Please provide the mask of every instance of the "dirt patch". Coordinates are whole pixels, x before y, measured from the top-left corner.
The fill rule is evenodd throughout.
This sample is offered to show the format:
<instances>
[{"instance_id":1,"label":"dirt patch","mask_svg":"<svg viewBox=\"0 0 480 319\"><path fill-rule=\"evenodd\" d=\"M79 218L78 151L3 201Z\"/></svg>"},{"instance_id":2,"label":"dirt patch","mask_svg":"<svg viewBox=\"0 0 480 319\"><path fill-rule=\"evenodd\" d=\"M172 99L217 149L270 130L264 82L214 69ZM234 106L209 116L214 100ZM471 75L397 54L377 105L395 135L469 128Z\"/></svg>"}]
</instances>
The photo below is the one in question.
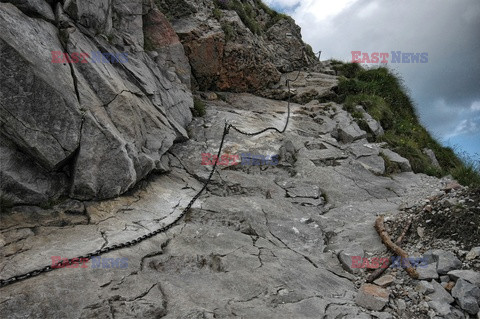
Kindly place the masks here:
<instances>
[{"instance_id":1,"label":"dirt patch","mask_svg":"<svg viewBox=\"0 0 480 319\"><path fill-rule=\"evenodd\" d=\"M422 253L430 249L441 249L453 251L460 259L474 247L480 246L480 189L460 188L425 200L424 203L406 209L400 214L386 221L389 232L394 240L398 237L409 220L412 220L412 224L401 246L409 253L417 252ZM475 270L480 270L480 261L476 260L468 263L467 268L472 268Z\"/></svg>"}]
</instances>

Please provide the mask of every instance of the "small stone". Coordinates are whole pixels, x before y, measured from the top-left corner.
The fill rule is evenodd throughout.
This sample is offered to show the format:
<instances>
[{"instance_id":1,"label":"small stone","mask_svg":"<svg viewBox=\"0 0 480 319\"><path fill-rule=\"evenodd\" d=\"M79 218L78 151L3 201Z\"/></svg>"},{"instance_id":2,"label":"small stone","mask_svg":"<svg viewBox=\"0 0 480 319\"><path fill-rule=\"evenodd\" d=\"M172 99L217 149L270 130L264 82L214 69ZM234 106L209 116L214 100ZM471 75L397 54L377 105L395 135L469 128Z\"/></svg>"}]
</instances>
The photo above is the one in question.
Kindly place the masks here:
<instances>
[{"instance_id":1,"label":"small stone","mask_svg":"<svg viewBox=\"0 0 480 319\"><path fill-rule=\"evenodd\" d=\"M430 158L430 162L434 167L439 168L440 168L440 165L437 159L433 150L426 148L425 148L421 151Z\"/></svg>"},{"instance_id":2,"label":"small stone","mask_svg":"<svg viewBox=\"0 0 480 319\"><path fill-rule=\"evenodd\" d=\"M338 255L338 258L341 263L343 268L347 271L351 273L356 274L360 273L360 269L351 267L353 266L353 257L359 257L363 258L364 256L364 251L360 246L356 245L355 245L341 251Z\"/></svg>"},{"instance_id":3,"label":"small stone","mask_svg":"<svg viewBox=\"0 0 480 319\"><path fill-rule=\"evenodd\" d=\"M458 204L458 200L455 198L449 198L444 200L444 204L448 207L450 207L454 206Z\"/></svg>"},{"instance_id":4,"label":"small stone","mask_svg":"<svg viewBox=\"0 0 480 319\"><path fill-rule=\"evenodd\" d=\"M480 247L473 247L468 253L466 257L466 260L472 260L478 258L480 255Z\"/></svg>"},{"instance_id":5,"label":"small stone","mask_svg":"<svg viewBox=\"0 0 480 319\"><path fill-rule=\"evenodd\" d=\"M79 214L85 214L86 212L84 203L80 201L76 200L67 200L62 203L54 207L53 210L60 212L63 212L67 214L74 214L72 215Z\"/></svg>"},{"instance_id":6,"label":"small stone","mask_svg":"<svg viewBox=\"0 0 480 319\"><path fill-rule=\"evenodd\" d=\"M449 281L451 282L445 283L442 283L442 286L443 287L447 290L447 291L451 291L455 285L455 282L453 281ZM444 284L446 285L444 287L443 285Z\"/></svg>"},{"instance_id":7,"label":"small stone","mask_svg":"<svg viewBox=\"0 0 480 319\"><path fill-rule=\"evenodd\" d=\"M440 276L440 282L448 282L450 281L450 277L447 275L442 275L444 276Z\"/></svg>"},{"instance_id":8,"label":"small stone","mask_svg":"<svg viewBox=\"0 0 480 319\"><path fill-rule=\"evenodd\" d=\"M429 298L430 297L432 301L435 301L443 303L450 303L454 302L454 299L440 284L433 280L431 283L433 286L435 290L433 293L429 294Z\"/></svg>"},{"instance_id":9,"label":"small stone","mask_svg":"<svg viewBox=\"0 0 480 319\"><path fill-rule=\"evenodd\" d=\"M425 229L421 227L417 227L417 234L418 234L420 238L423 238L424 237L424 233Z\"/></svg>"},{"instance_id":10,"label":"small stone","mask_svg":"<svg viewBox=\"0 0 480 319\"><path fill-rule=\"evenodd\" d=\"M437 314L445 317L450 315L451 313L451 308L450 304L443 302L431 301L427 303L436 313Z\"/></svg>"},{"instance_id":11,"label":"small stone","mask_svg":"<svg viewBox=\"0 0 480 319\"><path fill-rule=\"evenodd\" d=\"M448 271L460 268L462 265L461 261L455 256L452 252L438 249L437 250L429 251L424 254L424 257L428 260L429 264L432 260L436 262L436 271L440 274L447 274Z\"/></svg>"},{"instance_id":12,"label":"small stone","mask_svg":"<svg viewBox=\"0 0 480 319\"><path fill-rule=\"evenodd\" d=\"M379 319L394 319L393 315L387 312L372 312L371 314L374 318ZM368 319L370 319L373 317L369 316L368 315Z\"/></svg>"},{"instance_id":13,"label":"small stone","mask_svg":"<svg viewBox=\"0 0 480 319\"><path fill-rule=\"evenodd\" d=\"M374 283L379 286L384 288L390 285L395 279L392 275L385 275L375 280Z\"/></svg>"},{"instance_id":14,"label":"small stone","mask_svg":"<svg viewBox=\"0 0 480 319\"><path fill-rule=\"evenodd\" d=\"M423 301L419 303L419 306L420 310L428 310L429 308L429 306L427 302Z\"/></svg>"},{"instance_id":15,"label":"small stone","mask_svg":"<svg viewBox=\"0 0 480 319\"><path fill-rule=\"evenodd\" d=\"M360 288L358 292L355 300L356 304L367 309L379 311L383 309L389 300L389 292L385 289L372 284L363 284Z\"/></svg>"},{"instance_id":16,"label":"small stone","mask_svg":"<svg viewBox=\"0 0 480 319\"><path fill-rule=\"evenodd\" d=\"M448 183L443 190L448 193L453 190L456 190L461 188L462 187L458 182L454 181Z\"/></svg>"},{"instance_id":17,"label":"small stone","mask_svg":"<svg viewBox=\"0 0 480 319\"><path fill-rule=\"evenodd\" d=\"M478 303L480 296L480 288L460 278L459 278L455 286L452 290L452 295L457 301L457 302L462 309L473 315L477 314L480 309Z\"/></svg>"},{"instance_id":18,"label":"small stone","mask_svg":"<svg viewBox=\"0 0 480 319\"><path fill-rule=\"evenodd\" d=\"M427 279L436 279L438 278L438 274L436 270L436 266L435 263L428 264L428 265L424 267L417 267L417 269L416 270L419 276L418 279L422 280Z\"/></svg>"},{"instance_id":19,"label":"small stone","mask_svg":"<svg viewBox=\"0 0 480 319\"><path fill-rule=\"evenodd\" d=\"M470 270L453 270L448 273L449 276L455 281L460 278L465 280L475 285L480 288L480 273Z\"/></svg>"},{"instance_id":20,"label":"small stone","mask_svg":"<svg viewBox=\"0 0 480 319\"><path fill-rule=\"evenodd\" d=\"M406 304L404 300L403 299L400 299L396 300L396 302L397 308L399 312L400 313L401 313L406 310Z\"/></svg>"},{"instance_id":21,"label":"small stone","mask_svg":"<svg viewBox=\"0 0 480 319\"><path fill-rule=\"evenodd\" d=\"M415 290L423 294L428 293L433 293L435 290L432 284L427 281L423 281L423 280L419 282L415 288Z\"/></svg>"},{"instance_id":22,"label":"small stone","mask_svg":"<svg viewBox=\"0 0 480 319\"><path fill-rule=\"evenodd\" d=\"M388 149L382 149L381 152L384 155L392 162L397 164L400 168L402 172L408 172L412 171L411 165L408 159L404 158L398 154Z\"/></svg>"},{"instance_id":23,"label":"small stone","mask_svg":"<svg viewBox=\"0 0 480 319\"><path fill-rule=\"evenodd\" d=\"M213 92L202 92L201 94L202 98L206 99L207 100L217 100L218 98L217 94Z\"/></svg>"},{"instance_id":24,"label":"small stone","mask_svg":"<svg viewBox=\"0 0 480 319\"><path fill-rule=\"evenodd\" d=\"M408 294L407 294L410 299L413 300L417 299L419 296L419 294L418 293L413 291L409 291Z\"/></svg>"}]
</instances>

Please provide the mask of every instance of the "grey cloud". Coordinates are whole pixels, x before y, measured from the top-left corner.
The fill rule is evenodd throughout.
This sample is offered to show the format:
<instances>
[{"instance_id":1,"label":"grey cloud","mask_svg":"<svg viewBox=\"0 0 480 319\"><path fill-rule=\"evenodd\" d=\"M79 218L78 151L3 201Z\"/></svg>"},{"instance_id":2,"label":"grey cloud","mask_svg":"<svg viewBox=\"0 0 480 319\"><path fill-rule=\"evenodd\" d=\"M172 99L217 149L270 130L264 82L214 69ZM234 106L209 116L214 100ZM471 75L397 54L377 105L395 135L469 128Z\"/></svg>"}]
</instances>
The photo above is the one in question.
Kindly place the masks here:
<instances>
[{"instance_id":1,"label":"grey cloud","mask_svg":"<svg viewBox=\"0 0 480 319\"><path fill-rule=\"evenodd\" d=\"M445 0L411 0L397 1L359 0L336 16L328 23L317 20L299 7L293 15L302 27L303 38L317 50L323 50L322 59L333 57L351 61L351 51L360 50L364 52L389 52L393 50L400 50L406 52L428 52L429 60L426 64L388 64L399 71L416 103L423 122L433 132L446 136L472 115L463 111L469 109L474 101L480 101L480 1L474 0L451 1ZM480 136L480 126L471 125L469 135L473 129ZM440 109L435 103L442 99L446 105Z\"/></svg>"}]
</instances>

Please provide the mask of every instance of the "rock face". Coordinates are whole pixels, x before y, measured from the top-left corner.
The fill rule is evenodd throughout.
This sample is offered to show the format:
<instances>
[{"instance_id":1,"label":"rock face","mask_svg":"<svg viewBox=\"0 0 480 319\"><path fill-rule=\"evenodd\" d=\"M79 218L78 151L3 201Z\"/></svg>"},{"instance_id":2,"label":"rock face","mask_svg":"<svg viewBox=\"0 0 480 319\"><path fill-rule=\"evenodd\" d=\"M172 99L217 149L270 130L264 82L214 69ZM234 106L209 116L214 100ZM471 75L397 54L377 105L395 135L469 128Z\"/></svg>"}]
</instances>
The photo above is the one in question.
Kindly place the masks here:
<instances>
[{"instance_id":1,"label":"rock face","mask_svg":"<svg viewBox=\"0 0 480 319\"><path fill-rule=\"evenodd\" d=\"M268 87L280 81L281 72L287 72L311 65L315 62L315 57L311 51L301 39L300 29L291 18L285 17L273 12L265 6L254 0L241 1L235 0L230 1L206 0L201 2L190 0L162 0L158 2L163 12L170 16L173 26L180 37L188 56L197 85L200 90L224 90L240 92L245 91L254 92Z\"/></svg>"},{"instance_id":2,"label":"rock face","mask_svg":"<svg viewBox=\"0 0 480 319\"><path fill-rule=\"evenodd\" d=\"M16 204L39 204L66 195L80 199L99 199L117 196L129 189L153 170L166 171L160 159L174 143L188 138L185 129L191 118L190 108L194 105L189 88L189 64L178 38L168 22L153 8L142 6L142 1L119 1L109 2L66 1L64 5L57 4L55 8L57 23L52 22L52 8L44 1L16 1L0 4L0 24L3 31L0 37L1 72L0 78L2 154L1 171L2 183L1 196ZM158 50L155 59L143 52L144 41L142 22L142 14L147 15L147 24L161 25L161 31L154 32L147 26L146 31L154 40L151 50ZM96 52L127 53L128 63L93 63ZM69 53L72 58L77 52L90 55L81 63L53 63L53 52Z\"/></svg>"},{"instance_id":3,"label":"rock face","mask_svg":"<svg viewBox=\"0 0 480 319\"><path fill-rule=\"evenodd\" d=\"M3 153L0 174L3 180L0 196L13 204L41 204L66 196L83 200L111 198L122 194L153 171L163 172L169 169L162 157L174 143L188 138L185 128L191 120L192 96L190 87L237 91L257 91L280 81L280 73L308 66L315 62L313 55L301 39L300 30L291 18L277 14L258 1L239 2L203 1L130 1L122 0L93 2L80 0L58 2L42 1L11 1L0 5L0 25L4 31L0 37L2 67L0 96L2 101L0 117ZM97 61L100 53L125 54L128 61ZM61 60L64 52L69 60Z\"/></svg>"}]
</instances>

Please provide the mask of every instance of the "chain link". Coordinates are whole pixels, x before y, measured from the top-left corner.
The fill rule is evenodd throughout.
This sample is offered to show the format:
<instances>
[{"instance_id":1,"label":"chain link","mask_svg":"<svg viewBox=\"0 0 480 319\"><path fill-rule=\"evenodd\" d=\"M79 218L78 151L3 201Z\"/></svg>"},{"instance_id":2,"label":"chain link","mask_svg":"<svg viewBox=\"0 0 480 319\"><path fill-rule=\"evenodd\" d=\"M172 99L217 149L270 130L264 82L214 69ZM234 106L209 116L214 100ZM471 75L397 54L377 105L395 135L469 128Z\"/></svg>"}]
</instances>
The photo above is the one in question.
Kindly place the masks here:
<instances>
[{"instance_id":1,"label":"chain link","mask_svg":"<svg viewBox=\"0 0 480 319\"><path fill-rule=\"evenodd\" d=\"M133 246L160 233L164 233L178 223L185 215L207 187L211 180L217 168L217 162L216 160L208 178L204 183L200 191L194 196L183 210L173 221L173 222L147 234L140 236L135 239L125 242L102 248L92 253L86 255L68 259L64 259L54 264L33 270L23 274L14 276L0 281L0 287L7 286L16 282L37 276L43 273L49 272L55 269L63 268L76 263L80 260L87 261L93 257L97 257L109 252ZM286 130L288 126L291 112L290 108L291 100L290 82L295 82L298 78L300 74L299 70L297 76L294 80L286 79L286 85L288 89L288 113L286 122L284 128L280 130L274 127L269 127L257 132L246 132L238 128L232 124L225 123L224 129L220 145L218 151L217 158L220 158L226 136L229 134L229 130L232 129L243 135L250 136L256 136L269 131L273 130L283 134Z\"/></svg>"}]
</instances>

